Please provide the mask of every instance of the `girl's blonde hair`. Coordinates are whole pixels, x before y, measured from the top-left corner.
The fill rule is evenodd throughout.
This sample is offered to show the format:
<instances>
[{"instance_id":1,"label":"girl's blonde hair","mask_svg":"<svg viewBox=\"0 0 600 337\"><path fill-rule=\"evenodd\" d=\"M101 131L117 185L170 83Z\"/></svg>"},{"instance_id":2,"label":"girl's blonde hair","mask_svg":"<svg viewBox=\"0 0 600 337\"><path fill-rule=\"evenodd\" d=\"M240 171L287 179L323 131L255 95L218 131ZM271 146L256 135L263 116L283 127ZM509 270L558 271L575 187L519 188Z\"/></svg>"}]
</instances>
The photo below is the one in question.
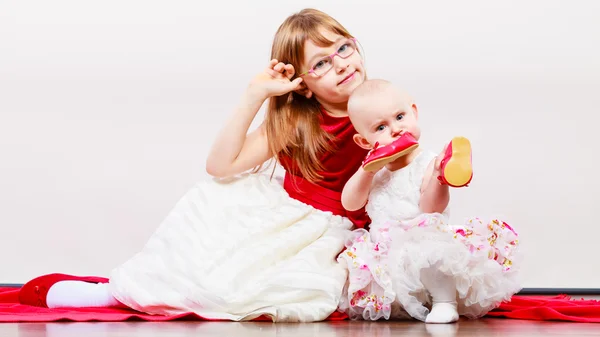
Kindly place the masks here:
<instances>
[{"instance_id":1,"label":"girl's blonde hair","mask_svg":"<svg viewBox=\"0 0 600 337\"><path fill-rule=\"evenodd\" d=\"M313 95L310 100L294 91L285 95L270 98L266 113L265 121L270 150L278 160L283 156L291 158L304 178L315 183L323 177L317 172L323 169L319 158L322 153L335 150L331 144L332 136L323 130L320 123L321 107ZM349 38L353 37L341 24L327 14L315 9L305 9L288 17L281 25L277 31L272 45L271 58L287 64L293 65L297 75L302 72L305 41L310 40L320 46L327 47L334 44L320 33L324 30ZM298 172L289 172L296 175Z\"/></svg>"}]
</instances>

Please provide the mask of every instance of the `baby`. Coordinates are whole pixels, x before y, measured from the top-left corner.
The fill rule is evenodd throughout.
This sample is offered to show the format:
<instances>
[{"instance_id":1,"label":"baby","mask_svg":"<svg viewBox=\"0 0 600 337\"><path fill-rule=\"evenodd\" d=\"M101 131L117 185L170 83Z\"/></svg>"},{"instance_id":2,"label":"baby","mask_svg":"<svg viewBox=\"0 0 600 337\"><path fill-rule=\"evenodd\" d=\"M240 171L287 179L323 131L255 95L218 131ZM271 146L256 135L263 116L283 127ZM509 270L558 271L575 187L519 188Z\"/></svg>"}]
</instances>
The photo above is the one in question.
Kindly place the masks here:
<instances>
[{"instance_id":1,"label":"baby","mask_svg":"<svg viewBox=\"0 0 600 337\"><path fill-rule=\"evenodd\" d=\"M384 80L368 80L355 89L348 103L349 116L357 132L353 139L359 146L371 150L364 164L346 184L342 194L342 205L349 210L355 210L365 206L372 221L368 232L364 229L356 229L346 244L346 251L337 258L348 266L349 278L339 308L353 317L373 320L405 317L407 312L411 317L430 323L448 323L457 321L460 315L472 318L481 317L520 290L516 277L514 254L517 243L517 235L509 225L496 219L486 222L477 218L469 219L464 226L452 226L447 223L450 189L466 186L472 179L471 150L470 142L466 138L456 137L438 154L424 150L417 146L421 133L417 106L408 94Z\"/></svg>"}]
</instances>

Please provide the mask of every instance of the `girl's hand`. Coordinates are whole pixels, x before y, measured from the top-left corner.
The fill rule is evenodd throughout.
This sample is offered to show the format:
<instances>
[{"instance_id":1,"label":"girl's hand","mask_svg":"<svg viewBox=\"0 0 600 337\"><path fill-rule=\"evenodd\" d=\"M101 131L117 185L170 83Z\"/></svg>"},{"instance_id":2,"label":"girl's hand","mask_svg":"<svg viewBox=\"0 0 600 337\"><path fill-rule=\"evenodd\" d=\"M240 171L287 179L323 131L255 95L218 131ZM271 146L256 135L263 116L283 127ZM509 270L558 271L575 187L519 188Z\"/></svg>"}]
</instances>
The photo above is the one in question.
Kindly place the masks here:
<instances>
[{"instance_id":1,"label":"girl's hand","mask_svg":"<svg viewBox=\"0 0 600 337\"><path fill-rule=\"evenodd\" d=\"M301 89L302 78L298 77L292 81L289 80L295 75L295 68L290 64L285 64L273 58L269 63L265 70L259 74L251 81L250 86L251 90L256 93L263 96L266 99L273 96L280 96L295 90Z\"/></svg>"}]
</instances>

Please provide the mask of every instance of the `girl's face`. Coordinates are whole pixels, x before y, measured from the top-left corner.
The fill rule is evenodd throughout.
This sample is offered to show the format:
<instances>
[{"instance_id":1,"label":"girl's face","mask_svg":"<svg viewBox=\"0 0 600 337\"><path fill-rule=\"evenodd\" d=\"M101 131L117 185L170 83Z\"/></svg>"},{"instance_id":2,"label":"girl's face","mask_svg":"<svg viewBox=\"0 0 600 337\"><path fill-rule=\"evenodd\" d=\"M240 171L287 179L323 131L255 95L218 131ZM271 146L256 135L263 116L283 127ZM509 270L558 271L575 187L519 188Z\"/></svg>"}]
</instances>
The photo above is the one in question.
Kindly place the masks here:
<instances>
[{"instance_id":1,"label":"girl's face","mask_svg":"<svg viewBox=\"0 0 600 337\"><path fill-rule=\"evenodd\" d=\"M354 89L364 81L365 77L365 71L362 57L358 50L355 40L344 37L326 30L321 31L323 37L335 42L330 47L323 47L316 44L310 39L305 42L304 55L304 61L301 68L296 70L300 74L305 73L303 76L303 82L310 91L326 109L330 106L346 105L350 95Z\"/></svg>"}]
</instances>

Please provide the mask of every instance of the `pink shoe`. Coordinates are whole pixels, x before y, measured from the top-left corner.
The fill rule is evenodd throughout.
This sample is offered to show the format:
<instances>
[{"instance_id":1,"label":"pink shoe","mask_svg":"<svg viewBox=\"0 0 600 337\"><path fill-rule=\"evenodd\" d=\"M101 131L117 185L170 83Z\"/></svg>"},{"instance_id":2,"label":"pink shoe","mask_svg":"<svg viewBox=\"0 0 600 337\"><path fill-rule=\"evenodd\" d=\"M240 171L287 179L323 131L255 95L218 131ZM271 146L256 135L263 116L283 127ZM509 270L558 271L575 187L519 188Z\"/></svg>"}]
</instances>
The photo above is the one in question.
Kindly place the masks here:
<instances>
[{"instance_id":1,"label":"pink shoe","mask_svg":"<svg viewBox=\"0 0 600 337\"><path fill-rule=\"evenodd\" d=\"M437 178L442 184L446 184L453 187L462 187L467 186L471 181L473 176L472 157L472 151L470 142L467 138L461 137L454 137L446 149L445 157L442 159L440 167L441 175Z\"/></svg>"},{"instance_id":2,"label":"pink shoe","mask_svg":"<svg viewBox=\"0 0 600 337\"><path fill-rule=\"evenodd\" d=\"M377 171L389 163L415 150L418 146L418 142L413 135L407 132L402 135L392 143L379 148L377 143L372 151L371 150L363 163L363 168L367 171Z\"/></svg>"},{"instance_id":3,"label":"pink shoe","mask_svg":"<svg viewBox=\"0 0 600 337\"><path fill-rule=\"evenodd\" d=\"M57 273L40 276L26 283L19 291L19 301L21 304L48 308L46 300L48 291L51 286L61 281L80 281L92 283L108 283L109 279L100 277L81 277Z\"/></svg>"}]
</instances>

